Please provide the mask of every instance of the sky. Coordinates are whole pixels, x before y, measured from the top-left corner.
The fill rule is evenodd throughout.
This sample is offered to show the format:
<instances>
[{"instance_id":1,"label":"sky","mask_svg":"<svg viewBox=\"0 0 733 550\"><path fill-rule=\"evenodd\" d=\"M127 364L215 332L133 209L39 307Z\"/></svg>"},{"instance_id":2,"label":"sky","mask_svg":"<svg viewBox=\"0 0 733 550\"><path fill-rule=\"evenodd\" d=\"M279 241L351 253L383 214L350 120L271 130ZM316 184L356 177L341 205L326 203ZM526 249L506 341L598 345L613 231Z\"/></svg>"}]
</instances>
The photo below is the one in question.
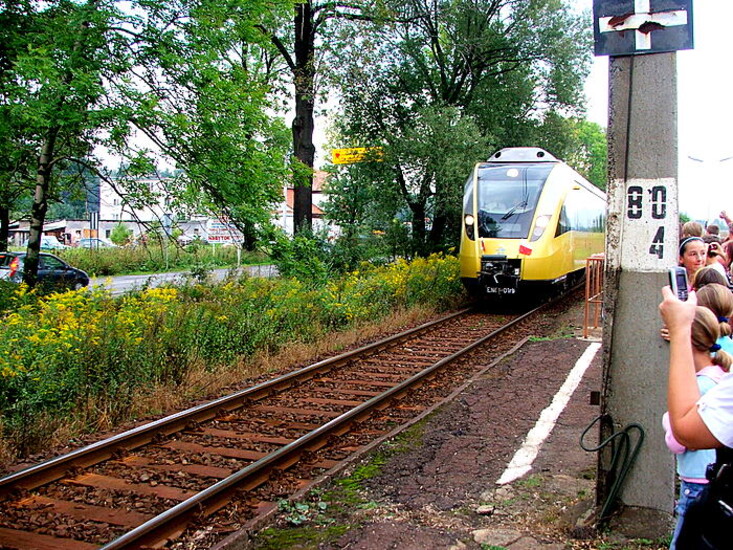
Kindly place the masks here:
<instances>
[{"instance_id":1,"label":"sky","mask_svg":"<svg viewBox=\"0 0 733 550\"><path fill-rule=\"evenodd\" d=\"M716 217L722 208L733 214L733 65L731 57L733 53L733 2L729 0L693 0L694 49L677 52L678 88L679 210L694 219L709 220ZM596 57L585 88L588 105L588 119L607 127L608 72L608 57ZM592 10L593 0L570 0L580 9Z\"/></svg>"}]
</instances>

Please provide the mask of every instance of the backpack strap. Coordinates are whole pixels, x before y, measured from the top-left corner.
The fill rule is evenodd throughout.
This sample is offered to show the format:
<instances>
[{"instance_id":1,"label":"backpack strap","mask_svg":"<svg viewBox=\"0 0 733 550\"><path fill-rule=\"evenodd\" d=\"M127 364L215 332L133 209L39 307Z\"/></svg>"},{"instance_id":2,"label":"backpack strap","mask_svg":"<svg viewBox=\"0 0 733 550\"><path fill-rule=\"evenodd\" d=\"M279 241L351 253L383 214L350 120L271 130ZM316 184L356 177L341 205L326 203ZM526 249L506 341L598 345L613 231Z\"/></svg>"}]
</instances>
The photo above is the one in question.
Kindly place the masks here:
<instances>
[{"instance_id":1,"label":"backpack strap","mask_svg":"<svg viewBox=\"0 0 733 550\"><path fill-rule=\"evenodd\" d=\"M718 498L726 502L733 512L733 507L730 505L733 504L733 449L725 447L716 449L716 463L708 466L709 469L705 476L710 480L709 491Z\"/></svg>"},{"instance_id":2,"label":"backpack strap","mask_svg":"<svg viewBox=\"0 0 733 550\"><path fill-rule=\"evenodd\" d=\"M719 465L725 464L729 464L733 465L733 448L725 447L721 447L716 449L716 464Z\"/></svg>"}]
</instances>

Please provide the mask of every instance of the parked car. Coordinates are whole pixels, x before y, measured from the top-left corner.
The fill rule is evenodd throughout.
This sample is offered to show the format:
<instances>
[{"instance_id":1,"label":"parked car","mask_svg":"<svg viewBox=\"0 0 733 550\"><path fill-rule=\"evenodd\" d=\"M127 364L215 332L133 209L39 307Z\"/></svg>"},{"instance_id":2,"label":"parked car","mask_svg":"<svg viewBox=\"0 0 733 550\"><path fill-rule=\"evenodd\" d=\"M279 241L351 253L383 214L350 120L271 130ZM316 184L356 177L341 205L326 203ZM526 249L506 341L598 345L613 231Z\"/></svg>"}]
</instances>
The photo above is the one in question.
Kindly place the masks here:
<instances>
[{"instance_id":1,"label":"parked car","mask_svg":"<svg viewBox=\"0 0 733 550\"><path fill-rule=\"evenodd\" d=\"M66 249L70 247L63 243L55 236L41 236L41 250L61 250Z\"/></svg>"},{"instance_id":2,"label":"parked car","mask_svg":"<svg viewBox=\"0 0 733 550\"><path fill-rule=\"evenodd\" d=\"M98 238L83 238L78 241L77 246L83 248L95 249L102 248L113 248L117 246L109 240Z\"/></svg>"},{"instance_id":3,"label":"parked car","mask_svg":"<svg viewBox=\"0 0 733 550\"><path fill-rule=\"evenodd\" d=\"M66 249L71 247L61 242L56 236L41 236L40 249L42 250L53 251ZM25 248L28 244L27 240L23 245Z\"/></svg>"},{"instance_id":4,"label":"parked car","mask_svg":"<svg viewBox=\"0 0 733 550\"><path fill-rule=\"evenodd\" d=\"M48 289L72 289L76 290L88 286L89 280L87 273L70 265L54 255L46 253L39 253L38 283ZM0 280L7 280L18 284L23 280L25 252L0 252Z\"/></svg>"}]
</instances>

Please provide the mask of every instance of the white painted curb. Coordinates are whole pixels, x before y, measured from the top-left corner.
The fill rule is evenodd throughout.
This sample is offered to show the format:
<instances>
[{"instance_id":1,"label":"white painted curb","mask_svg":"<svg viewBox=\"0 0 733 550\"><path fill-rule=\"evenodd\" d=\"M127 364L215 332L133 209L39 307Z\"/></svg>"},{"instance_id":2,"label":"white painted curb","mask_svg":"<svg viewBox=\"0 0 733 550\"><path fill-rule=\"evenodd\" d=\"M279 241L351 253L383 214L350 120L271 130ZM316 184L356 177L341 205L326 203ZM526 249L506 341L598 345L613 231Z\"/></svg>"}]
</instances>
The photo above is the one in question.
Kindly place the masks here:
<instances>
[{"instance_id":1,"label":"white painted curb","mask_svg":"<svg viewBox=\"0 0 733 550\"><path fill-rule=\"evenodd\" d=\"M532 469L532 464L537 456L542 445L553 429L559 416L566 406L601 345L600 343L591 343L576 363L563 384L554 397L552 403L544 409L535 425L528 433L520 449L517 451L502 475L495 483L499 485L507 484L519 478Z\"/></svg>"}]
</instances>

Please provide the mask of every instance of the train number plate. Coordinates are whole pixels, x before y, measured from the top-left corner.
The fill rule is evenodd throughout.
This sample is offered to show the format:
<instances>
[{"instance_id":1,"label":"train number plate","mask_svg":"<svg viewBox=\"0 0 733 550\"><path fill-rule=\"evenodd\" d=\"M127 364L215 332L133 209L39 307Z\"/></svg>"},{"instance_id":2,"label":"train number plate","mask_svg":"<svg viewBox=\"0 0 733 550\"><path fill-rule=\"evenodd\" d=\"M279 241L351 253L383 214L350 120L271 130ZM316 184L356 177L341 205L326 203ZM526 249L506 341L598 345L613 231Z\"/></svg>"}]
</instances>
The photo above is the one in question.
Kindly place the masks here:
<instances>
[{"instance_id":1,"label":"train number plate","mask_svg":"<svg viewBox=\"0 0 733 550\"><path fill-rule=\"evenodd\" d=\"M517 289L513 288L491 287L490 287L486 287L486 293L489 294L515 294Z\"/></svg>"}]
</instances>

